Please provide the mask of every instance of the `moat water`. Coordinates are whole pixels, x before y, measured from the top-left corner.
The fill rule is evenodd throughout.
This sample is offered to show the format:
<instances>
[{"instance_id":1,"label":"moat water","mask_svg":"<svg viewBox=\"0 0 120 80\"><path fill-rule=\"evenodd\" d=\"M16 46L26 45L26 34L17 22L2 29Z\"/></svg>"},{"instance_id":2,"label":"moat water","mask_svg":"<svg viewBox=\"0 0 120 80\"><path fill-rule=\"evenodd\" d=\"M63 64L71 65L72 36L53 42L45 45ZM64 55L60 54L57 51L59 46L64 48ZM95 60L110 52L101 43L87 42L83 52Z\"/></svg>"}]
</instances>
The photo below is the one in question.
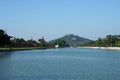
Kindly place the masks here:
<instances>
[{"instance_id":1,"label":"moat water","mask_svg":"<svg viewBox=\"0 0 120 80\"><path fill-rule=\"evenodd\" d=\"M0 52L0 80L120 80L120 51L105 50L93 49L75 48L65 48L61 49L56 49L38 50L19 51L9 52Z\"/></svg>"}]
</instances>

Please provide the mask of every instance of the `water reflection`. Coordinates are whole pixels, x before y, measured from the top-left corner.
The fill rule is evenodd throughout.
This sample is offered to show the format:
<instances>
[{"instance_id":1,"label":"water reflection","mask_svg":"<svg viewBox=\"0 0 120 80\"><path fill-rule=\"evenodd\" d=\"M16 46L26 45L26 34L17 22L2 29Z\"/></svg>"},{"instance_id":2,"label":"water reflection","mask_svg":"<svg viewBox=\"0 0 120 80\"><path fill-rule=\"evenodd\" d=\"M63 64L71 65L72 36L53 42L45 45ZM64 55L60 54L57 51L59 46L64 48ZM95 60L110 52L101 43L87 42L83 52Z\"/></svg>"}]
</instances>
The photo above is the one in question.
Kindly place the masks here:
<instances>
[{"instance_id":1,"label":"water reflection","mask_svg":"<svg viewBox=\"0 0 120 80\"><path fill-rule=\"evenodd\" d=\"M0 52L0 58L4 57L8 57L12 55L10 54L13 52Z\"/></svg>"}]
</instances>

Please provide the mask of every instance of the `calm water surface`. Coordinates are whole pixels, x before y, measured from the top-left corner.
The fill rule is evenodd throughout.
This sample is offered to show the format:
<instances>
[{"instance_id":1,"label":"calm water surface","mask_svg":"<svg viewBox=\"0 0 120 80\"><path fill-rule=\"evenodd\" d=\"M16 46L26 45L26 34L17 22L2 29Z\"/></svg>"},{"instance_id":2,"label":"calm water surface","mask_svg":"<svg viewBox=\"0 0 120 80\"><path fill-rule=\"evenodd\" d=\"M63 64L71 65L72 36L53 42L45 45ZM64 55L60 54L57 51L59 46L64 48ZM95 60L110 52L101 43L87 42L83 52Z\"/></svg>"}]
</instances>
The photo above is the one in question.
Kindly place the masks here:
<instances>
[{"instance_id":1,"label":"calm water surface","mask_svg":"<svg viewBox=\"0 0 120 80\"><path fill-rule=\"evenodd\" d=\"M1 52L0 55L0 80L120 80L120 51L101 50L96 49L92 49L74 48L65 48L63 49L57 49L39 50L22 51L8 52L5 53Z\"/></svg>"}]
</instances>

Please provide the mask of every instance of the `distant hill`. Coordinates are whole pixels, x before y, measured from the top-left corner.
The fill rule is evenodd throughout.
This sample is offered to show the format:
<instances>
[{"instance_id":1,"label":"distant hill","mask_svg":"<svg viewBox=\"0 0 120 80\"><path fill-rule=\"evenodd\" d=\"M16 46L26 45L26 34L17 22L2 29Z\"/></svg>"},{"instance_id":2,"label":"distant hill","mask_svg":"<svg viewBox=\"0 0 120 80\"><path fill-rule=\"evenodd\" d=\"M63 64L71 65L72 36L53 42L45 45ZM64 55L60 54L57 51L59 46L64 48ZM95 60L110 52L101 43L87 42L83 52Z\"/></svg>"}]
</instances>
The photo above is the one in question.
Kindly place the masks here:
<instances>
[{"instance_id":1,"label":"distant hill","mask_svg":"<svg viewBox=\"0 0 120 80\"><path fill-rule=\"evenodd\" d=\"M65 41L71 46L75 46L74 47L83 45L84 44L88 42L91 42L92 40L85 38L72 34L67 34L69 35L66 35L60 38L57 38ZM57 40L57 39L56 38L56 40Z\"/></svg>"}]
</instances>

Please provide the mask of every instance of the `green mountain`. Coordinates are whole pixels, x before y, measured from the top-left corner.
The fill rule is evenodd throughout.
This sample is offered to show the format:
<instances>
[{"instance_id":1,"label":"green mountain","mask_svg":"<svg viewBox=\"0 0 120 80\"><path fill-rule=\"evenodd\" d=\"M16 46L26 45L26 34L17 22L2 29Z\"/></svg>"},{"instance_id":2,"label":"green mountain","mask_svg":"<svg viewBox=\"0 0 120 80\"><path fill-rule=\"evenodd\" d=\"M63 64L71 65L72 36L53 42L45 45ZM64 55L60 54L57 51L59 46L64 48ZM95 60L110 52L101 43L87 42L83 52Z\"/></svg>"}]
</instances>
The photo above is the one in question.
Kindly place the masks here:
<instances>
[{"instance_id":1,"label":"green mountain","mask_svg":"<svg viewBox=\"0 0 120 80\"><path fill-rule=\"evenodd\" d=\"M57 38L65 41L66 41L70 46L75 47L83 45L86 43L93 41L92 40L85 38L75 35L71 34L67 34L69 35L66 35L60 38ZM57 39L56 38L56 40L57 40Z\"/></svg>"}]
</instances>

